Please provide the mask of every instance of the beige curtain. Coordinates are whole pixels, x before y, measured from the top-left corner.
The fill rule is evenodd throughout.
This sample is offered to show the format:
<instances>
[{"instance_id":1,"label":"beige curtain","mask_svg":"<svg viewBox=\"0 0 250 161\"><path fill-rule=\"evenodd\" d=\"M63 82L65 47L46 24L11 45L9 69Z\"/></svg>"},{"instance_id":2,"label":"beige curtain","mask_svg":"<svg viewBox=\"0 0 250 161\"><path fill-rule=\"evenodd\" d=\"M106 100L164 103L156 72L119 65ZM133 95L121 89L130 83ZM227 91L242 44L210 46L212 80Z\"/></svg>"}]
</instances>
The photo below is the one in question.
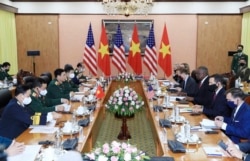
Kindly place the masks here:
<instances>
[{"instance_id":1,"label":"beige curtain","mask_svg":"<svg viewBox=\"0 0 250 161\"><path fill-rule=\"evenodd\" d=\"M15 18L15 14L13 13L1 10L0 11L0 64L1 64L6 61L9 62L10 62L11 66L9 73L10 74L16 74L18 70L17 57L17 50L16 31Z\"/></svg>"},{"instance_id":2,"label":"beige curtain","mask_svg":"<svg viewBox=\"0 0 250 161\"><path fill-rule=\"evenodd\" d=\"M250 12L246 13L243 14L242 25L242 29L241 42L244 46L244 53L245 53L249 56L248 60L249 58L248 65L250 62L249 63L250 59Z\"/></svg>"}]
</instances>

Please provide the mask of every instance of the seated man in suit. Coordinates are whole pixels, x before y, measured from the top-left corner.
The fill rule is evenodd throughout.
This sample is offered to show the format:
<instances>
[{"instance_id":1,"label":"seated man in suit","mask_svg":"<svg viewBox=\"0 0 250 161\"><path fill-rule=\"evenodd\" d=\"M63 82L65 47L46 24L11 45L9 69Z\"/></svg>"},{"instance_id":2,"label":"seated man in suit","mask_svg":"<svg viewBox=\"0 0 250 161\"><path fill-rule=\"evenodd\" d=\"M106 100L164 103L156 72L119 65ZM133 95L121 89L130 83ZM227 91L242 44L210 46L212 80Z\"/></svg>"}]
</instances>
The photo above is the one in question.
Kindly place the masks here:
<instances>
[{"instance_id":1,"label":"seated man in suit","mask_svg":"<svg viewBox=\"0 0 250 161\"><path fill-rule=\"evenodd\" d=\"M55 79L50 82L48 87L47 89L48 93L46 94L46 98L51 99L58 99L64 98L69 100L74 94L74 91L68 91L65 86L64 82L66 81L66 74L64 70L60 68L59 68L54 71L54 73Z\"/></svg>"},{"instance_id":2,"label":"seated man in suit","mask_svg":"<svg viewBox=\"0 0 250 161\"><path fill-rule=\"evenodd\" d=\"M31 91L31 98L32 100L30 104L26 106L35 113L36 112L40 112L45 113L55 111L64 111L64 105L63 107L62 103L68 104L69 102L67 99L63 98L50 99L45 97L47 93L46 87L47 89L47 83L41 78L36 78L34 82L32 83L33 87Z\"/></svg>"},{"instance_id":3,"label":"seated man in suit","mask_svg":"<svg viewBox=\"0 0 250 161\"><path fill-rule=\"evenodd\" d=\"M224 81L224 79L221 75L217 74L210 76L209 81L209 90L214 93L212 104L209 106L195 105L193 109L193 112L198 113L202 112L203 113L209 118L213 119L217 116L230 117L232 112L231 108L228 107L226 98L225 94L225 90L223 85Z\"/></svg>"},{"instance_id":4,"label":"seated man in suit","mask_svg":"<svg viewBox=\"0 0 250 161\"><path fill-rule=\"evenodd\" d=\"M186 68L179 68L176 70L180 72L180 76L182 77L183 81L181 85L180 86L182 87L177 87L178 92L186 93L188 97L189 96L191 97L195 96L198 90L197 84L196 84L195 80L191 77L189 76L188 71Z\"/></svg>"},{"instance_id":5,"label":"seated man in suit","mask_svg":"<svg viewBox=\"0 0 250 161\"><path fill-rule=\"evenodd\" d=\"M3 145L5 149L4 152L7 153L8 156L12 156L17 155L23 152L25 148L25 145L22 143L16 142L15 140L11 140L7 138L3 137L0 136L0 145Z\"/></svg>"},{"instance_id":6,"label":"seated man in suit","mask_svg":"<svg viewBox=\"0 0 250 161\"><path fill-rule=\"evenodd\" d=\"M242 139L248 139L250 135L250 125L249 121L250 115L250 106L244 102L244 97L245 97L244 93L241 89L237 88L232 88L226 91L226 98L228 102L228 104L233 110L231 117L216 116L215 119L215 125L219 128L225 131L225 134L235 143L239 143L241 138Z\"/></svg>"},{"instance_id":7,"label":"seated man in suit","mask_svg":"<svg viewBox=\"0 0 250 161\"><path fill-rule=\"evenodd\" d=\"M204 66L200 66L196 71L196 76L199 81L198 88L198 90L196 96L192 97L187 97L186 99L187 101L191 101L195 104L206 106L210 106L211 102L212 104L213 96L213 92L212 92L208 89L209 87L209 80L208 69Z\"/></svg>"},{"instance_id":8,"label":"seated man in suit","mask_svg":"<svg viewBox=\"0 0 250 161\"><path fill-rule=\"evenodd\" d=\"M84 66L83 65L81 61L79 64L78 62L76 69L74 70L75 76L72 80L74 83L79 85L80 84L87 81L87 77L83 75L83 74L85 70Z\"/></svg>"},{"instance_id":9,"label":"seated man in suit","mask_svg":"<svg viewBox=\"0 0 250 161\"><path fill-rule=\"evenodd\" d=\"M6 137L10 139L13 139L17 137L28 128L31 124L38 125L42 124L44 125L49 121L61 117L61 115L54 112L48 113L47 114L37 113L33 116L26 106L32 102L30 101L32 101L30 97L31 91L29 86L27 85L20 85L16 87L15 92L15 97L10 100L10 101L5 108L3 112L2 117L0 121L0 136Z\"/></svg>"}]
</instances>

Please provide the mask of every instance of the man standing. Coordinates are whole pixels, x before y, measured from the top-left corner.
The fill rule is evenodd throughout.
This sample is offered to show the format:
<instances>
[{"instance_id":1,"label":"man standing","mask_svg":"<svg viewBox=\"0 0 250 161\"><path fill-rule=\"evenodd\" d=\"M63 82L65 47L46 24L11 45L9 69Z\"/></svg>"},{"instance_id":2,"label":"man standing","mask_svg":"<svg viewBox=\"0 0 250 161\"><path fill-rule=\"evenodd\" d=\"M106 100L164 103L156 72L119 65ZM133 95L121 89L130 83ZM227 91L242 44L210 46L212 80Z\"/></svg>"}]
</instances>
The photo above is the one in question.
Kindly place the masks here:
<instances>
[{"instance_id":1,"label":"man standing","mask_svg":"<svg viewBox=\"0 0 250 161\"><path fill-rule=\"evenodd\" d=\"M223 84L224 80L222 76L218 74L216 74L209 77L209 90L214 93L213 96L212 104L209 106L195 105L193 109L193 112L198 113L203 113L209 118L213 119L217 116L230 117L231 115L232 110L228 107L226 98L225 94L225 90L223 86Z\"/></svg>"},{"instance_id":2,"label":"man standing","mask_svg":"<svg viewBox=\"0 0 250 161\"><path fill-rule=\"evenodd\" d=\"M231 67L231 70L234 76L235 75L236 75L237 72L239 68L240 63L239 65L239 60L243 59L247 62L246 63L248 67L248 55L244 54L243 51L244 46L240 44L240 45L237 46L237 54L236 52L233 56Z\"/></svg>"},{"instance_id":3,"label":"man standing","mask_svg":"<svg viewBox=\"0 0 250 161\"><path fill-rule=\"evenodd\" d=\"M241 89L237 88L232 88L226 91L226 98L228 102L228 104L233 110L231 117L227 117L219 116L215 117L215 125L219 128L225 131L225 134L235 143L239 143L241 138L242 139L248 139L250 135L250 125L249 121L250 115L250 106L244 102L244 97L245 97L244 93Z\"/></svg>"}]
</instances>

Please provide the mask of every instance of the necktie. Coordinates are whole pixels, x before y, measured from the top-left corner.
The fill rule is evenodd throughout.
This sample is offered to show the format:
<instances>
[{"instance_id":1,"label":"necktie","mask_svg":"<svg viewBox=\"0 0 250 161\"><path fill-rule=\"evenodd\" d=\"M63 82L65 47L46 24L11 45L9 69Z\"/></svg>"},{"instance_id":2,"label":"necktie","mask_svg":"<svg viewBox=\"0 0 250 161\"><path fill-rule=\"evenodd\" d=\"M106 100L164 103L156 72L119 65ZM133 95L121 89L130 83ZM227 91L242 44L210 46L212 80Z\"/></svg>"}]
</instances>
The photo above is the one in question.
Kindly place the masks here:
<instances>
[{"instance_id":1,"label":"necktie","mask_svg":"<svg viewBox=\"0 0 250 161\"><path fill-rule=\"evenodd\" d=\"M231 116L232 122L234 120L235 114L237 107L235 107L232 112Z\"/></svg>"},{"instance_id":2,"label":"necktie","mask_svg":"<svg viewBox=\"0 0 250 161\"><path fill-rule=\"evenodd\" d=\"M213 99L213 103L215 101L216 97L216 92L214 92Z\"/></svg>"}]
</instances>

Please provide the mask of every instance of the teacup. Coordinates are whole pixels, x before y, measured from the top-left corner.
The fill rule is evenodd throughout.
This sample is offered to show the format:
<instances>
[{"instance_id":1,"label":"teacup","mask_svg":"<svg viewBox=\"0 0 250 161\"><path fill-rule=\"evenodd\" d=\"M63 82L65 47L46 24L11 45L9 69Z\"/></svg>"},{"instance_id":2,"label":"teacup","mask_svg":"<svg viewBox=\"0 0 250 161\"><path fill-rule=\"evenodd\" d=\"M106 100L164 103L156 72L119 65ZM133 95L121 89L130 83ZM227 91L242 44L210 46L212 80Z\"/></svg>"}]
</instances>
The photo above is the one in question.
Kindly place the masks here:
<instances>
[{"instance_id":1,"label":"teacup","mask_svg":"<svg viewBox=\"0 0 250 161\"><path fill-rule=\"evenodd\" d=\"M70 104L69 104L63 104L64 108L64 111L68 112L69 110L70 112L71 106Z\"/></svg>"},{"instance_id":2,"label":"teacup","mask_svg":"<svg viewBox=\"0 0 250 161\"><path fill-rule=\"evenodd\" d=\"M86 107L81 106L80 105L76 111L78 115L83 115L86 111Z\"/></svg>"},{"instance_id":3,"label":"teacup","mask_svg":"<svg viewBox=\"0 0 250 161\"><path fill-rule=\"evenodd\" d=\"M62 130L63 130L63 132L67 133L71 132L73 126L72 122L66 121L68 122L65 122L64 126Z\"/></svg>"}]
</instances>

